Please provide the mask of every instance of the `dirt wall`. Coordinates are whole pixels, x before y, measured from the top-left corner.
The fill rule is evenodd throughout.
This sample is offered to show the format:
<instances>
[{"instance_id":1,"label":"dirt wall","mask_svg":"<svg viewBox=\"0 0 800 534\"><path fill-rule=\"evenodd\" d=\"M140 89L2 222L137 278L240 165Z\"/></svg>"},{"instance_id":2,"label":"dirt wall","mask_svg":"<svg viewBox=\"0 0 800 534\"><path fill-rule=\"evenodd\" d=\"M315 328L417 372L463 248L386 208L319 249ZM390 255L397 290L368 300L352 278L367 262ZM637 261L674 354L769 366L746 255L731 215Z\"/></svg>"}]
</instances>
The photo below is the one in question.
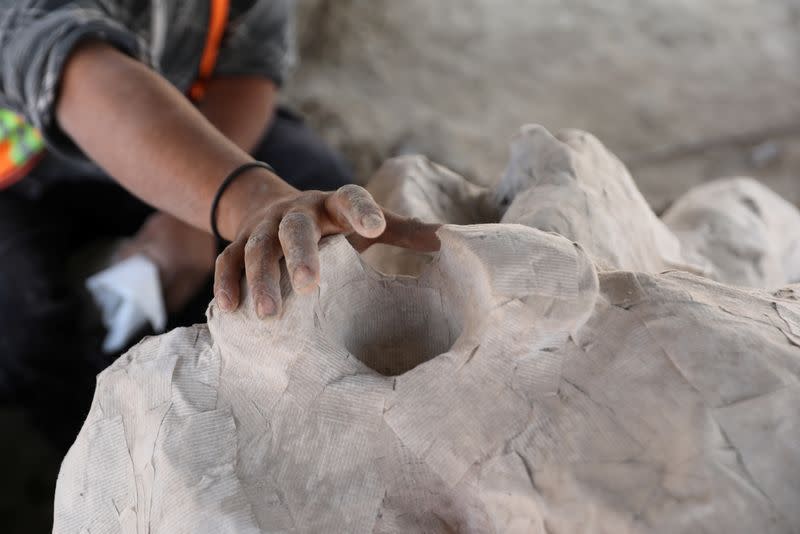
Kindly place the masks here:
<instances>
[{"instance_id":1,"label":"dirt wall","mask_svg":"<svg viewBox=\"0 0 800 534\"><path fill-rule=\"evenodd\" d=\"M764 177L770 185L795 202L800 201L800 187L794 173L800 144L794 142L800 120L800 4L792 0L619 0L612 2L589 0L298 0L298 39L301 62L286 90L290 102L305 112L327 139L346 153L363 181L389 156L417 151L483 183L498 178L507 155L508 140L522 122L537 122L553 129L575 127L591 131L630 164L646 197L658 210L693 183L724 174L750 174Z\"/></svg>"}]
</instances>

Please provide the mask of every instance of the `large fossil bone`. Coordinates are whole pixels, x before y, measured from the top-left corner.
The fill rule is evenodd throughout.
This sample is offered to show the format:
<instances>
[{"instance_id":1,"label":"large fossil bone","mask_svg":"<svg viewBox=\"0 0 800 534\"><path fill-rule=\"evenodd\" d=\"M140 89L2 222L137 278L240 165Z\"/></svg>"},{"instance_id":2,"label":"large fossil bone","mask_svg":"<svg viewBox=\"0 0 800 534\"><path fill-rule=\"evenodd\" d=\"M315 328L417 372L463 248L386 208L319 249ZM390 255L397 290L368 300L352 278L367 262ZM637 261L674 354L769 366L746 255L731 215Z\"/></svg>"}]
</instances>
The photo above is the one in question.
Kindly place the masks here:
<instances>
[{"instance_id":1,"label":"large fossil bone","mask_svg":"<svg viewBox=\"0 0 800 534\"><path fill-rule=\"evenodd\" d=\"M699 267L688 265L684 262L679 241L655 215L639 191L624 165L593 136L579 130L565 130L554 137L540 125L525 125L511 143L509 163L495 191L501 206L508 206L501 222L513 222L556 233L582 244L601 268L656 272L675 267L696 272Z\"/></svg>"},{"instance_id":2,"label":"large fossil bone","mask_svg":"<svg viewBox=\"0 0 800 534\"><path fill-rule=\"evenodd\" d=\"M663 220L678 238L681 243L684 256L706 264L708 277L729 284L756 287L775 288L787 283L800 281L800 213L796 207L786 201L762 184L750 178L739 177L718 180L695 187L676 201L663 216Z\"/></svg>"},{"instance_id":3,"label":"large fossil bone","mask_svg":"<svg viewBox=\"0 0 800 534\"><path fill-rule=\"evenodd\" d=\"M235 314L209 307L209 323L144 340L102 373L86 424L61 466L55 502L55 532L245 533L252 532L550 532L796 532L800 524L800 334L800 285L772 291L736 288L685 272L647 273L684 264L720 280L777 286L797 275L797 210L750 180L721 181L690 192L665 215L666 226L650 212L621 163L589 134L570 132L554 137L539 127L525 127L514 143L511 162L496 192L469 185L458 176L417 157L390 162L372 189L396 211L444 222L453 217L465 225L441 228L442 251L427 257L383 257L390 269L402 261L422 274L417 278L384 275L370 268L340 236L321 243L321 286L314 296L295 296L283 273L284 311L278 320L258 321L248 298ZM476 219L498 217L503 208L505 224L468 225Z\"/></svg>"},{"instance_id":4,"label":"large fossil bone","mask_svg":"<svg viewBox=\"0 0 800 534\"><path fill-rule=\"evenodd\" d=\"M285 282L285 311L277 321L258 321L247 300L238 312L226 314L210 306L208 327L201 325L145 340L100 375L90 415L62 467L57 490L55 532L340 532L783 532L799 525L797 480L800 476L800 385L800 307L791 288L777 295L736 290L687 274L652 275L619 271L597 274L587 253L565 238L517 225L481 225L441 229L442 251L419 279L379 275L364 264L343 238L330 239L322 245L322 282L317 295L295 296Z\"/></svg>"},{"instance_id":5,"label":"large fossil bone","mask_svg":"<svg viewBox=\"0 0 800 534\"><path fill-rule=\"evenodd\" d=\"M625 270L655 272L675 269L699 274L727 284L773 289L800 280L800 211L752 178L724 178L690 189L667 210L662 221L653 213L622 162L591 134L577 130L566 130L553 135L539 125L524 125L511 142L509 164L493 189L476 186L454 173L419 157L407 156L388 161L367 186L379 202L398 213L432 222L467 224L493 222L516 223L559 234L581 244L601 270ZM428 255L380 246L364 254L368 262L382 272L416 274L431 259Z\"/></svg>"}]
</instances>

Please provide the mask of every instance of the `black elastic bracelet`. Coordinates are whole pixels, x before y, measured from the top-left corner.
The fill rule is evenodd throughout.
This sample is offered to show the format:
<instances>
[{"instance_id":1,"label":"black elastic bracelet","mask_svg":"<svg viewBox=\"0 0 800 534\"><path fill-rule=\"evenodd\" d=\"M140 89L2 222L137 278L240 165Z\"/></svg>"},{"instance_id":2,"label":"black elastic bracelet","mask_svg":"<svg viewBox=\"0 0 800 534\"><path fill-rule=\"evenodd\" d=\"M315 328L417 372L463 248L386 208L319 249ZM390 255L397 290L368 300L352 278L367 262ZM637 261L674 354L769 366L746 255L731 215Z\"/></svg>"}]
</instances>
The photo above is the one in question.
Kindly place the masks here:
<instances>
[{"instance_id":1,"label":"black elastic bracelet","mask_svg":"<svg viewBox=\"0 0 800 534\"><path fill-rule=\"evenodd\" d=\"M216 214L221 197L230 184L237 178L245 172L253 168L262 168L274 173L275 172L272 166L264 162L258 161L253 161L241 165L230 172L220 185L214 197L211 205L210 214L211 229L216 241L217 253L221 252L226 247L226 240L220 235L217 224L217 219Z\"/></svg>"}]
</instances>

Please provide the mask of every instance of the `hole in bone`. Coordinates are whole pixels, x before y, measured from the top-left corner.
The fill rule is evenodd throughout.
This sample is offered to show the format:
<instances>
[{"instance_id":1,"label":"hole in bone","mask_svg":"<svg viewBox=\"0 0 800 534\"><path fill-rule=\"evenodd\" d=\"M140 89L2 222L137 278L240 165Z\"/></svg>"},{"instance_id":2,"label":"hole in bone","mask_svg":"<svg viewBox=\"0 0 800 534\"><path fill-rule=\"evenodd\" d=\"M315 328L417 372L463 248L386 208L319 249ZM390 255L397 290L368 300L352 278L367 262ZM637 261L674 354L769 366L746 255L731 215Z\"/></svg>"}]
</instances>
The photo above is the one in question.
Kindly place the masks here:
<instances>
[{"instance_id":1,"label":"hole in bone","mask_svg":"<svg viewBox=\"0 0 800 534\"><path fill-rule=\"evenodd\" d=\"M322 306L324 315L323 330L328 337L336 340L363 363L380 374L387 376L395 376L406 372L449 350L461 333L462 319L459 312L462 306L452 305L447 288L442 289L419 286L416 279L404 277L393 279L369 279L349 284L327 295Z\"/></svg>"}]
</instances>

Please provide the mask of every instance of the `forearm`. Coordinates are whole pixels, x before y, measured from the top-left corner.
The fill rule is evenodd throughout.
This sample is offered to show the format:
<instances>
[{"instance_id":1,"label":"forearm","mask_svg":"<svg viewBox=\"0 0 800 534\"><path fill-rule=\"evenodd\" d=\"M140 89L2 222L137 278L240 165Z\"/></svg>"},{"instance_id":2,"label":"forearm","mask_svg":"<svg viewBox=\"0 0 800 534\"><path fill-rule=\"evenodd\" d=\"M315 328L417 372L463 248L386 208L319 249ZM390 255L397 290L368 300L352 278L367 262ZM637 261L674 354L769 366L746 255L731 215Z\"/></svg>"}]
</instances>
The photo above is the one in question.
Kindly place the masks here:
<instances>
[{"instance_id":1,"label":"forearm","mask_svg":"<svg viewBox=\"0 0 800 534\"><path fill-rule=\"evenodd\" d=\"M252 153L262 139L272 120L277 96L277 88L273 82L261 77L238 77L234 78L213 79L208 85L205 96L198 108L214 127L244 151Z\"/></svg>"},{"instance_id":2,"label":"forearm","mask_svg":"<svg viewBox=\"0 0 800 534\"><path fill-rule=\"evenodd\" d=\"M108 46L95 44L83 47L73 54L63 73L61 91L56 111L60 126L90 156L125 187L154 206L199 228L208 229L208 209L223 177L237 166L253 159L210 124L208 120L163 78ZM318 286L320 265L317 246L321 237L337 234L357 234L364 243L379 241L387 225L387 217L365 189L351 184L334 192L298 191L273 174L258 168L239 177L223 196L218 219L221 234L233 242L216 258L215 295L221 310L234 311L241 301L241 279L244 271L256 314L262 319L280 312L282 299L280 262L283 257L294 290L309 294ZM391 216L394 225L402 225L405 221ZM393 230L388 237L404 235ZM436 230L432 225L426 230L432 234Z\"/></svg>"},{"instance_id":3,"label":"forearm","mask_svg":"<svg viewBox=\"0 0 800 534\"><path fill-rule=\"evenodd\" d=\"M252 159L247 153L213 127L189 101L165 80L145 66L105 44L86 44L76 51L66 65L56 111L60 127L94 160L125 187L146 202L199 228L208 229L209 206L222 178L234 168ZM220 229L226 238L233 239L241 217L252 203L267 198L290 194L295 190L274 175L259 170L241 177L226 193L220 205Z\"/></svg>"}]
</instances>

